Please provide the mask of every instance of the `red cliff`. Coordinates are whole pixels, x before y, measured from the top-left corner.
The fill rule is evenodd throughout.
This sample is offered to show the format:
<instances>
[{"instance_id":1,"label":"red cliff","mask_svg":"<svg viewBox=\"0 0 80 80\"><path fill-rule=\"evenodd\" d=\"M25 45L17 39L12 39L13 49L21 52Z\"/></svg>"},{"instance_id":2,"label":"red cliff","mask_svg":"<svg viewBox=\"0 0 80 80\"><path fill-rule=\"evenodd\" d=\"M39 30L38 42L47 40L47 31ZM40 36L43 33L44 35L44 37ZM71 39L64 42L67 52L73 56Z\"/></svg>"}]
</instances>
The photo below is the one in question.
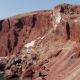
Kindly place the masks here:
<instances>
[{"instance_id":1,"label":"red cliff","mask_svg":"<svg viewBox=\"0 0 80 80\"><path fill-rule=\"evenodd\" d=\"M4 78L7 80L12 79L15 75L20 78L18 79L20 80L80 80L80 75L79 77L80 69L80 5L61 4L50 10L38 11L37 11L30 13L19 15L3 20L0 21L0 57L1 55L0 64L0 70L3 71L4 71ZM5 65L4 66L4 67L1 66Z\"/></svg>"}]
</instances>

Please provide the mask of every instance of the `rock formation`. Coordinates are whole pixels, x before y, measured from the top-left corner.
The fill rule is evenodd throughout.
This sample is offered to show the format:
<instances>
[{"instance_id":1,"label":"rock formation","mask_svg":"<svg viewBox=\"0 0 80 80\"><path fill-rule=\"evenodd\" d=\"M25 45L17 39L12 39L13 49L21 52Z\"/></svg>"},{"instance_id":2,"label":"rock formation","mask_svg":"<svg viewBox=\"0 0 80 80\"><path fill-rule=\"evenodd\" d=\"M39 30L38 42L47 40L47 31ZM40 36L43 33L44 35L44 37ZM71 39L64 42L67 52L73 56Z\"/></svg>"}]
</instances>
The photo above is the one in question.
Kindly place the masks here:
<instances>
[{"instance_id":1,"label":"rock formation","mask_svg":"<svg viewBox=\"0 0 80 80\"><path fill-rule=\"evenodd\" d=\"M80 70L80 5L61 4L50 10L38 11L37 11L25 14L23 14L8 18L0 21L0 63L0 71L3 71L5 80L12 80L12 78L17 77L19 77L19 80L80 80L80 74L79 76Z\"/></svg>"}]
</instances>

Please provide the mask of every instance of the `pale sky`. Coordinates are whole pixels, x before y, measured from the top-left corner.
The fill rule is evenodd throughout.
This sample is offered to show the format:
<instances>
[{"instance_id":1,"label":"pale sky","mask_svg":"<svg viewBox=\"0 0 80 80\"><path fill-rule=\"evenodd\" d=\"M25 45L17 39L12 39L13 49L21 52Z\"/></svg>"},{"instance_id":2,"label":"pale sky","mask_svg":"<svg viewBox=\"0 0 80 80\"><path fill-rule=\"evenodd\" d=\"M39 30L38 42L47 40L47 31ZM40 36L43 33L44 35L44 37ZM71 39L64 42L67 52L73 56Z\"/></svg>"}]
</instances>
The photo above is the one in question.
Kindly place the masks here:
<instances>
[{"instance_id":1,"label":"pale sky","mask_svg":"<svg viewBox=\"0 0 80 80\"><path fill-rule=\"evenodd\" d=\"M0 0L0 19L6 18L12 16L23 13L34 11L38 10L42 10L45 9L43 10L47 9L51 9L56 5L61 3L65 3L78 4L80 5L80 0Z\"/></svg>"}]
</instances>

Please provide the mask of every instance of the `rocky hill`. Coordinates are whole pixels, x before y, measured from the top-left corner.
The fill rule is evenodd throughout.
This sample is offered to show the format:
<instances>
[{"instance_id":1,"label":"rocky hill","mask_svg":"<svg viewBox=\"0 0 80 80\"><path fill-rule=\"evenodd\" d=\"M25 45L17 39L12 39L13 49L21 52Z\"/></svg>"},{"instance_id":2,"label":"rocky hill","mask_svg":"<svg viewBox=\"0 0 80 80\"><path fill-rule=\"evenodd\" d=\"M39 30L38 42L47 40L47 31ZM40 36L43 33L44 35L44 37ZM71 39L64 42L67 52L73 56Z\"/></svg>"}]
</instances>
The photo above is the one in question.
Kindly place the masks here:
<instances>
[{"instance_id":1,"label":"rocky hill","mask_svg":"<svg viewBox=\"0 0 80 80\"><path fill-rule=\"evenodd\" d=\"M80 5L61 4L50 10L38 11L37 11L25 14L23 14L8 18L9 19L0 20L0 72L4 74L4 79L7 80L11 80L15 77L18 77L19 79L20 80L80 80L80 38Z\"/></svg>"}]
</instances>

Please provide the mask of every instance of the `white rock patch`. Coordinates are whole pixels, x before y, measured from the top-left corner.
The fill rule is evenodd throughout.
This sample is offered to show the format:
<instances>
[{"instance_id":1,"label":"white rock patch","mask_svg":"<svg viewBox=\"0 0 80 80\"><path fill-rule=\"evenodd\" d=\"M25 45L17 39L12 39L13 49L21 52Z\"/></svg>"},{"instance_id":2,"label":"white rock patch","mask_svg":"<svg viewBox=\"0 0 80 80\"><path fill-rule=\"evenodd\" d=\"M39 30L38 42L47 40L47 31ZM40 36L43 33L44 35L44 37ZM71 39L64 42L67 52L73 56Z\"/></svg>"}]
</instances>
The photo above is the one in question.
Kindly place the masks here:
<instances>
[{"instance_id":1,"label":"white rock patch","mask_svg":"<svg viewBox=\"0 0 80 80\"><path fill-rule=\"evenodd\" d=\"M53 20L54 30L56 30L58 24L60 23L61 19L61 14L59 13L53 13Z\"/></svg>"},{"instance_id":2,"label":"white rock patch","mask_svg":"<svg viewBox=\"0 0 80 80\"><path fill-rule=\"evenodd\" d=\"M55 17L56 22L57 24L60 23L61 17L60 13L57 13Z\"/></svg>"},{"instance_id":3,"label":"white rock patch","mask_svg":"<svg viewBox=\"0 0 80 80\"><path fill-rule=\"evenodd\" d=\"M36 42L36 41L44 39L45 36L41 37L39 37L36 39L24 45L23 50L22 48L22 53L31 53L33 47L35 46Z\"/></svg>"},{"instance_id":4,"label":"white rock patch","mask_svg":"<svg viewBox=\"0 0 80 80\"><path fill-rule=\"evenodd\" d=\"M31 53L31 48L34 47L36 40L34 40L24 45L24 49L21 51L24 53Z\"/></svg>"},{"instance_id":5,"label":"white rock patch","mask_svg":"<svg viewBox=\"0 0 80 80\"><path fill-rule=\"evenodd\" d=\"M30 43L25 44L25 46L23 47L29 48L34 46L36 40L33 40L35 41L31 41Z\"/></svg>"}]
</instances>

